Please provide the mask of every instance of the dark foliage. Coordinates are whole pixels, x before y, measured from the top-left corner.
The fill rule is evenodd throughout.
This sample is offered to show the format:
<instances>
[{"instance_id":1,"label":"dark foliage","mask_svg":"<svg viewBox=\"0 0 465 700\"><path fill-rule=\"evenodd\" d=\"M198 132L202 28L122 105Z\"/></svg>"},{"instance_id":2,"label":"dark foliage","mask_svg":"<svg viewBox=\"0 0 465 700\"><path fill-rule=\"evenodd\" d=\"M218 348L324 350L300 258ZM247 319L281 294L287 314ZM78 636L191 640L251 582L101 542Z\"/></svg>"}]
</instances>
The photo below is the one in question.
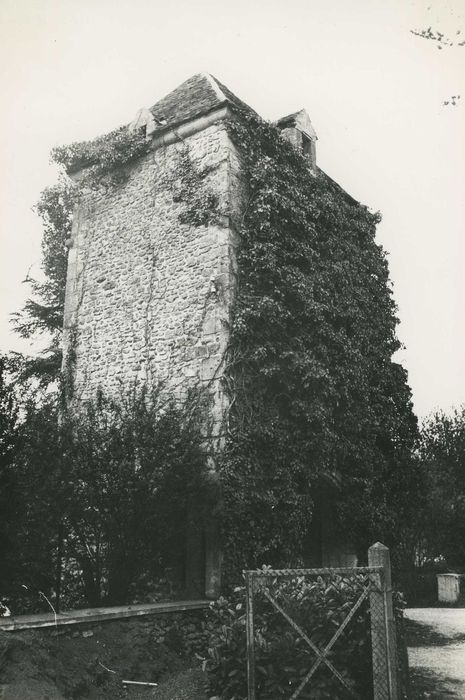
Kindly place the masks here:
<instances>
[{"instance_id":1,"label":"dark foliage","mask_svg":"<svg viewBox=\"0 0 465 700\"><path fill-rule=\"evenodd\" d=\"M455 410L449 415L443 412L438 412L425 421L421 432L420 457L425 476L427 499L426 506L422 511L421 525L422 529L422 544L426 558L430 560L442 560L443 566L465 573L465 406Z\"/></svg>"},{"instance_id":2,"label":"dark foliage","mask_svg":"<svg viewBox=\"0 0 465 700\"><path fill-rule=\"evenodd\" d=\"M31 606L37 605L37 591L44 591L65 605L101 602L122 603L140 595L155 593L154 583L171 572L171 585L183 587L186 533L189 528L201 527L207 502L207 482L200 426L204 416L205 402L199 395L191 395L181 409L157 390L150 395L135 392L119 402L101 397L70 415L59 410L57 398L49 398L39 406L31 402L17 431L17 445L5 473L9 481L9 497L15 496L16 512L11 514L10 527L15 534L6 554L9 574L2 591L13 599L15 609L28 607L18 594L27 586ZM196 512L188 509L192 498L196 501Z\"/></svg>"},{"instance_id":3,"label":"dark foliage","mask_svg":"<svg viewBox=\"0 0 465 700\"><path fill-rule=\"evenodd\" d=\"M0 560L2 564L0 568L0 590L4 588L14 568L8 558L8 554L13 550L14 534L14 527L13 523L17 509L17 503L13 486L12 465L18 438L17 430L19 418L19 408L12 381L16 368L16 364L13 358L0 356L0 514Z\"/></svg>"}]
</instances>

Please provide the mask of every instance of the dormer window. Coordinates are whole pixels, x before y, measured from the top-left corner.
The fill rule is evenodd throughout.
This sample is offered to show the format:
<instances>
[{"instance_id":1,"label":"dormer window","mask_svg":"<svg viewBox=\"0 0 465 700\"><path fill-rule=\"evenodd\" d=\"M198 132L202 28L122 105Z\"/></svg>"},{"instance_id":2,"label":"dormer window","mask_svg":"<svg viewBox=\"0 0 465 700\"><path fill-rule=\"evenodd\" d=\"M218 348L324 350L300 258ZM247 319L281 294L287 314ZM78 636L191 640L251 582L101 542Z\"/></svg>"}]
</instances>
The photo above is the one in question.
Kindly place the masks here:
<instances>
[{"instance_id":1,"label":"dormer window","mask_svg":"<svg viewBox=\"0 0 465 700\"><path fill-rule=\"evenodd\" d=\"M284 137L297 149L302 151L304 155L308 160L312 170L316 169L316 143L317 137L306 110L301 111L287 116L277 121L277 125Z\"/></svg>"}]
</instances>

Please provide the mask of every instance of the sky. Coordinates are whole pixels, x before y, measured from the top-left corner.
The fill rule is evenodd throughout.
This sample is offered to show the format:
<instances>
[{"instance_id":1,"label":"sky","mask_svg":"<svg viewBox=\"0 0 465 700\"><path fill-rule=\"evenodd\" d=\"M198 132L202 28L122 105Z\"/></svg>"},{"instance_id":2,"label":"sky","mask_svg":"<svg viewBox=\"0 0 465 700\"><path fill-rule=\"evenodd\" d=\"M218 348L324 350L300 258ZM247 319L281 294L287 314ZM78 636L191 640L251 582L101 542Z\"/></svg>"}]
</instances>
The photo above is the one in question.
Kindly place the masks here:
<instances>
[{"instance_id":1,"label":"sky","mask_svg":"<svg viewBox=\"0 0 465 700\"><path fill-rule=\"evenodd\" d=\"M58 171L48 160L52 147L94 137L131 121L140 107L148 107L196 72L208 71L270 121L306 107L318 136L317 164L357 199L384 216L376 238L387 252L400 323L398 333L404 347L394 357L407 368L416 414L421 418L438 409L448 410L465 402L465 47L455 45L465 39L465 0L187 0L0 0L0 85L3 105L0 114L0 351L32 352L38 347L13 335L9 315L21 307L28 295L25 275L40 277L41 225L33 209L43 188L56 182ZM442 48L411 33L432 26L456 44ZM442 104L452 96L461 94L456 106Z\"/></svg>"}]
</instances>

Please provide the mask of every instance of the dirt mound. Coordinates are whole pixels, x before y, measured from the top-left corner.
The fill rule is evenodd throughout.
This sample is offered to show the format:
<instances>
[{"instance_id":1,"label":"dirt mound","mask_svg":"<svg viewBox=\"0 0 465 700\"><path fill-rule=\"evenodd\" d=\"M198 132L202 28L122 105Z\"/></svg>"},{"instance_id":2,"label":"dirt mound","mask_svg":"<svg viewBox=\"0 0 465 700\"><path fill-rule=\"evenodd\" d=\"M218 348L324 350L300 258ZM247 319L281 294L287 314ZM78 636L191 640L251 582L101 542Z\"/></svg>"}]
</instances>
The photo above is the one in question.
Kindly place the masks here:
<instances>
[{"instance_id":1,"label":"dirt mound","mask_svg":"<svg viewBox=\"0 0 465 700\"><path fill-rule=\"evenodd\" d=\"M176 692L180 698L202 698L201 692L202 680L198 673L189 668L191 664L178 653L165 644L155 643L151 638L150 631L142 631L123 622L116 622L102 626L98 631L78 630L66 636L35 631L15 632L0 632L0 700L107 700L175 697L166 695L162 689L179 686ZM123 679L159 683L159 688L125 687L122 683ZM185 695L182 684L193 689L191 695Z\"/></svg>"},{"instance_id":2,"label":"dirt mound","mask_svg":"<svg viewBox=\"0 0 465 700\"><path fill-rule=\"evenodd\" d=\"M64 700L64 696L60 693L54 684L47 681L30 679L26 680L15 681L11 684L0 686L0 700Z\"/></svg>"}]
</instances>

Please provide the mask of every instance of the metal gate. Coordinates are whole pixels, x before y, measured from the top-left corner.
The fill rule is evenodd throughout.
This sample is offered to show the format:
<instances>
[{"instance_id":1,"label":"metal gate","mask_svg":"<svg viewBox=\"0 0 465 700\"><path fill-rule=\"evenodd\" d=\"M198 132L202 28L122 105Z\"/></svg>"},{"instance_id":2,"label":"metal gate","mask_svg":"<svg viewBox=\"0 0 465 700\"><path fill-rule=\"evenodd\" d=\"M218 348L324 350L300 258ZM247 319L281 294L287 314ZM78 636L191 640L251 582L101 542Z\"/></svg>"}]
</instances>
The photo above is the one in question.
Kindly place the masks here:
<instances>
[{"instance_id":1,"label":"metal gate","mask_svg":"<svg viewBox=\"0 0 465 700\"><path fill-rule=\"evenodd\" d=\"M246 585L248 700L258 700L256 677L256 646L263 643L262 632L255 629L255 621L258 605L263 619L273 613L286 621L285 629L292 630L301 654L308 655L309 667L303 678L289 682L290 689L287 697L283 696L283 700L297 700L310 692L318 670L323 668L337 679L341 694L333 697L366 699L371 696L376 700L398 700L395 632L392 600L389 549L378 543L369 549L369 567L271 570L267 569L244 572ZM353 685L336 666L331 658L337 642L343 644L343 636L349 632L351 624L367 624L366 634L371 636L371 664L373 679L373 691L357 692ZM300 620L303 607L301 600L304 591L329 592L332 585L335 591L338 586L349 592L350 603L346 603L344 611L337 610L337 621L332 617L333 612L326 610L319 618L326 627L325 631L315 620L319 615L313 615L314 629L305 629ZM332 630L328 630L328 615L331 619Z\"/></svg>"}]
</instances>

